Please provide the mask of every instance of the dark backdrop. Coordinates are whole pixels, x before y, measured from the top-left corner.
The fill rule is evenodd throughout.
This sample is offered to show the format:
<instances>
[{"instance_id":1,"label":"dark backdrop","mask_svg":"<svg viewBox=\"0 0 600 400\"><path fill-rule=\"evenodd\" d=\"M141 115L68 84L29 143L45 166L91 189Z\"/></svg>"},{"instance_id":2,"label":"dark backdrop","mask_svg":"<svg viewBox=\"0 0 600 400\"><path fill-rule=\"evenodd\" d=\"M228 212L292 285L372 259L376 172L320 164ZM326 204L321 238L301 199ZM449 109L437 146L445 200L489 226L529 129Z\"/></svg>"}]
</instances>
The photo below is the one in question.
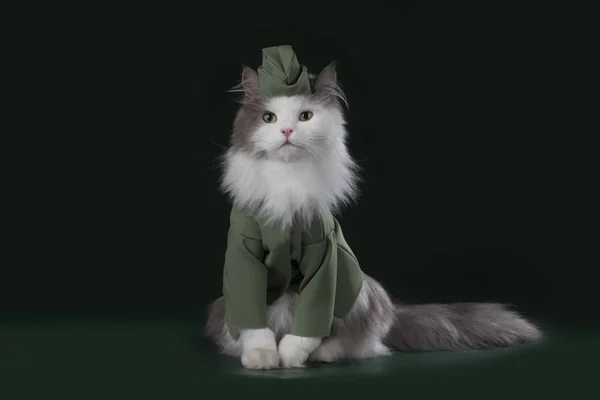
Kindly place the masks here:
<instances>
[{"instance_id":1,"label":"dark backdrop","mask_svg":"<svg viewBox=\"0 0 600 400\"><path fill-rule=\"evenodd\" d=\"M586 158L569 152L570 134L562 129L565 117L556 104L561 83L557 77L560 19L546 19L547 7L491 1L387 1L368 2L236 3L220 2L185 8L146 5L139 8L50 7L25 10L10 26L5 56L11 72L3 78L9 89L5 114L12 119L3 127L0 163L0 309L5 316L147 312L201 312L207 301L219 295L229 209L226 198L218 192L216 161L226 145L237 103L227 90L239 82L242 62L257 68L262 46L293 44L302 63L317 71L334 59L351 106L348 114L351 150L363 168L362 198L340 217L346 236L366 272L383 282L398 297L406 301L492 300L513 303L528 313L568 324L597 322L592 271L599 266L591 233L593 174L579 165Z\"/></svg>"}]
</instances>

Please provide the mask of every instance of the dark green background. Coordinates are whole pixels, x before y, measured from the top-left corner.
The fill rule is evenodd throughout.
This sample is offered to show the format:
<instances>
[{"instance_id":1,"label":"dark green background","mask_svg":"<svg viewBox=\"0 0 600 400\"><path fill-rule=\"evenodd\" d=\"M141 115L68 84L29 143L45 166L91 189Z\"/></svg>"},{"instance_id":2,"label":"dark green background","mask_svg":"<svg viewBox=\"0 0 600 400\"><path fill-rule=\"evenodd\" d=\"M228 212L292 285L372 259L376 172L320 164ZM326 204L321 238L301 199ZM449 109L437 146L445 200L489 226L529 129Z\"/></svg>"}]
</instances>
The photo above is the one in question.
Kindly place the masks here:
<instances>
[{"instance_id":1,"label":"dark green background","mask_svg":"<svg viewBox=\"0 0 600 400\"><path fill-rule=\"evenodd\" d=\"M6 49L11 73L4 77L10 93L0 157L0 313L0 364L25 381L48 373L43 362L56 376L79 371L87 389L102 375L104 391L123 384L139 394L159 393L135 379L168 389L172 385L196 398L207 381L214 371L238 371L237 362L223 361L204 344L197 348L206 303L219 295L229 207L217 187L217 159L227 142L237 104L227 90L239 82L242 62L257 68L262 46L292 44L301 62L316 71L334 59L351 106L348 116L351 151L364 169L360 204L346 210L340 218L346 236L366 272L380 280L398 298L407 301L504 301L553 328L562 339L526 362L505 360L466 368L459 376L478 373L481 385L512 379L539 383L542 374L528 380L526 364L545 366L558 375L581 354L574 347L598 342L594 335L577 341L570 336L594 334L599 318L594 276L598 263L591 229L594 176L585 164L591 160L570 151L571 135L565 128L566 111L557 106L563 88L561 67L564 25L563 10L528 3L401 1L346 2L258 3L221 2L192 7L155 6L108 8L48 7L25 10L13 19ZM400 378L413 374L411 390L440 380L457 389L464 384L451 378L461 364L449 358L450 368L429 365L431 358L408 358L425 370L413 370L411 362L385 361L379 379L387 383L386 372ZM339 375L313 373L304 377L325 381ZM56 377L55 386L64 390L69 384ZM95 348L98 342L108 346L106 352Z\"/></svg>"}]
</instances>

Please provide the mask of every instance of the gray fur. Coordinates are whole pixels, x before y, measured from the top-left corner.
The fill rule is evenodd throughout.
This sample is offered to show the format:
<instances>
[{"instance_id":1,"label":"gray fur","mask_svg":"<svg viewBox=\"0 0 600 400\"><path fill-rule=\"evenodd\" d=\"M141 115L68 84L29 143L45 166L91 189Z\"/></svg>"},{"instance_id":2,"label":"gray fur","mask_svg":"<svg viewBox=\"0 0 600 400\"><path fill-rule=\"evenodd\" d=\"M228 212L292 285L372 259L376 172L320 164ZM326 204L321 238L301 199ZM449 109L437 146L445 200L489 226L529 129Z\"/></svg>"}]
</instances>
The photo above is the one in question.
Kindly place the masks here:
<instances>
[{"instance_id":1,"label":"gray fur","mask_svg":"<svg viewBox=\"0 0 600 400\"><path fill-rule=\"evenodd\" d=\"M225 319L225 305L223 297L219 297L218 299L211 303L208 309L208 318L205 327L205 334L216 342L220 344L223 342L223 337L225 325L224 323Z\"/></svg>"},{"instance_id":2,"label":"gray fur","mask_svg":"<svg viewBox=\"0 0 600 400\"><path fill-rule=\"evenodd\" d=\"M260 98L258 76L257 72L250 67L244 66L242 74L242 81L240 85L244 94L241 102L241 106L236 114L233 126L233 131L231 137L231 146L233 150L240 150L251 151L251 145L250 138L261 120L261 116L265 112L264 105Z\"/></svg>"},{"instance_id":3,"label":"gray fur","mask_svg":"<svg viewBox=\"0 0 600 400\"><path fill-rule=\"evenodd\" d=\"M341 108L340 100L348 107L348 103L344 93L337 79L336 63L332 62L323 69L318 76L311 78L311 86L313 89L313 93L314 99L321 102L329 107Z\"/></svg>"},{"instance_id":4,"label":"gray fur","mask_svg":"<svg viewBox=\"0 0 600 400\"><path fill-rule=\"evenodd\" d=\"M456 303L454 304L430 304L397 306L395 323L387 339L391 346L399 350L407 351L484 349L512 347L539 339L541 335L540 330L517 313L507 309L504 305L484 303Z\"/></svg>"}]
</instances>

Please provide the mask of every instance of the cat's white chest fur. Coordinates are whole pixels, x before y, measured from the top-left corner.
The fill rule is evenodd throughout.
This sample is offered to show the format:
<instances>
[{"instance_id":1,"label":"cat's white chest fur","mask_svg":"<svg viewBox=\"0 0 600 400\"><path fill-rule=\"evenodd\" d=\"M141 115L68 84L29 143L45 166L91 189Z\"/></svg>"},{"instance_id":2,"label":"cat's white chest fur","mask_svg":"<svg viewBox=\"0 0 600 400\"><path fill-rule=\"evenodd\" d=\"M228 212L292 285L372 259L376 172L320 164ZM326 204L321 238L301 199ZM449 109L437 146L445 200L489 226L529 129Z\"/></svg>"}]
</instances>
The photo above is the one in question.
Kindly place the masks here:
<instances>
[{"instance_id":1,"label":"cat's white chest fur","mask_svg":"<svg viewBox=\"0 0 600 400\"><path fill-rule=\"evenodd\" d=\"M304 160L291 164L278 161L268 160L258 168L257 179L258 179L262 196L271 207L278 209L289 207L295 209L299 209L305 204L310 203L314 204L320 202L320 193L324 193L324 181L322 173L318 169L313 161Z\"/></svg>"},{"instance_id":2,"label":"cat's white chest fur","mask_svg":"<svg viewBox=\"0 0 600 400\"><path fill-rule=\"evenodd\" d=\"M258 210L261 215L269 220L278 221L285 225L292 222L294 215L308 218L318 210L335 208L337 204L349 199L354 193L354 177L351 161L345 149L341 145L339 151L331 151L328 158L317 160L310 158L289 163L278 160L256 158L242 152L230 153L227 157L227 166L223 179L223 188L230 194L237 206Z\"/></svg>"},{"instance_id":3,"label":"cat's white chest fur","mask_svg":"<svg viewBox=\"0 0 600 400\"><path fill-rule=\"evenodd\" d=\"M258 160L254 157L241 153L230 155L229 166L224 178L224 184L233 196L238 206L244 207L259 208L262 215L275 220L290 218L297 212L302 213L326 204L328 199L323 194L326 190L326 178L313 160L303 160L292 163L287 163L277 160Z\"/></svg>"}]
</instances>

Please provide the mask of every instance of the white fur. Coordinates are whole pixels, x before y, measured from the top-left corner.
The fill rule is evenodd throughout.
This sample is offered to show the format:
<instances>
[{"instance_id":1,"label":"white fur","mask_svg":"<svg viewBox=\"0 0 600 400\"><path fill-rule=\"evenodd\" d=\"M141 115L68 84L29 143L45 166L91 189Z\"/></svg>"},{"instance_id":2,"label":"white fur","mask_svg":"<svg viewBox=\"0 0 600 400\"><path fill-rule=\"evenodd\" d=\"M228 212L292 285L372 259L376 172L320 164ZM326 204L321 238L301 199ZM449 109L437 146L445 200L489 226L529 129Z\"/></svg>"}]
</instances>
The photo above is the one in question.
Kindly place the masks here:
<instances>
[{"instance_id":1,"label":"white fur","mask_svg":"<svg viewBox=\"0 0 600 400\"><path fill-rule=\"evenodd\" d=\"M328 363L332 363L346 358L346 352L344 348L343 343L340 339L336 338L331 338L318 347L316 351L309 356L309 360L314 361Z\"/></svg>"},{"instance_id":2,"label":"white fur","mask_svg":"<svg viewBox=\"0 0 600 400\"><path fill-rule=\"evenodd\" d=\"M279 355L277 351L277 345L274 333L269 328L263 329L254 329L242 330L240 336L240 341L242 344L242 350L241 361L244 367L251 369L269 369L278 367L279 363Z\"/></svg>"},{"instance_id":3,"label":"white fur","mask_svg":"<svg viewBox=\"0 0 600 400\"><path fill-rule=\"evenodd\" d=\"M356 194L356 165L347 151L345 123L341 111L335 108L327 108L302 96L276 97L267 104L267 109L278 117L274 123L261 123L252 136L253 152L229 150L226 155L222 184L224 191L230 195L235 205L241 208L256 211L265 221L279 223L283 229L288 228L297 216L304 223L308 223L316 213L326 210L334 211L354 198ZM283 145L286 139L280 131L285 128L294 130L288 140L295 146ZM303 111L312 111L313 117L307 121L300 121L298 117Z\"/></svg>"},{"instance_id":4,"label":"white fur","mask_svg":"<svg viewBox=\"0 0 600 400\"><path fill-rule=\"evenodd\" d=\"M291 328L293 321L294 310L296 302L297 294L288 292L284 294L271 305L267 308L268 322L268 327L275 333L276 337L280 338L291 330Z\"/></svg>"},{"instance_id":5,"label":"white fur","mask_svg":"<svg viewBox=\"0 0 600 400\"><path fill-rule=\"evenodd\" d=\"M308 337L303 337L290 334L286 334L282 339L279 344L278 350L282 366L286 368L299 368L304 367L304 364L308 359L311 353L317 349L321 343L322 338Z\"/></svg>"}]
</instances>

